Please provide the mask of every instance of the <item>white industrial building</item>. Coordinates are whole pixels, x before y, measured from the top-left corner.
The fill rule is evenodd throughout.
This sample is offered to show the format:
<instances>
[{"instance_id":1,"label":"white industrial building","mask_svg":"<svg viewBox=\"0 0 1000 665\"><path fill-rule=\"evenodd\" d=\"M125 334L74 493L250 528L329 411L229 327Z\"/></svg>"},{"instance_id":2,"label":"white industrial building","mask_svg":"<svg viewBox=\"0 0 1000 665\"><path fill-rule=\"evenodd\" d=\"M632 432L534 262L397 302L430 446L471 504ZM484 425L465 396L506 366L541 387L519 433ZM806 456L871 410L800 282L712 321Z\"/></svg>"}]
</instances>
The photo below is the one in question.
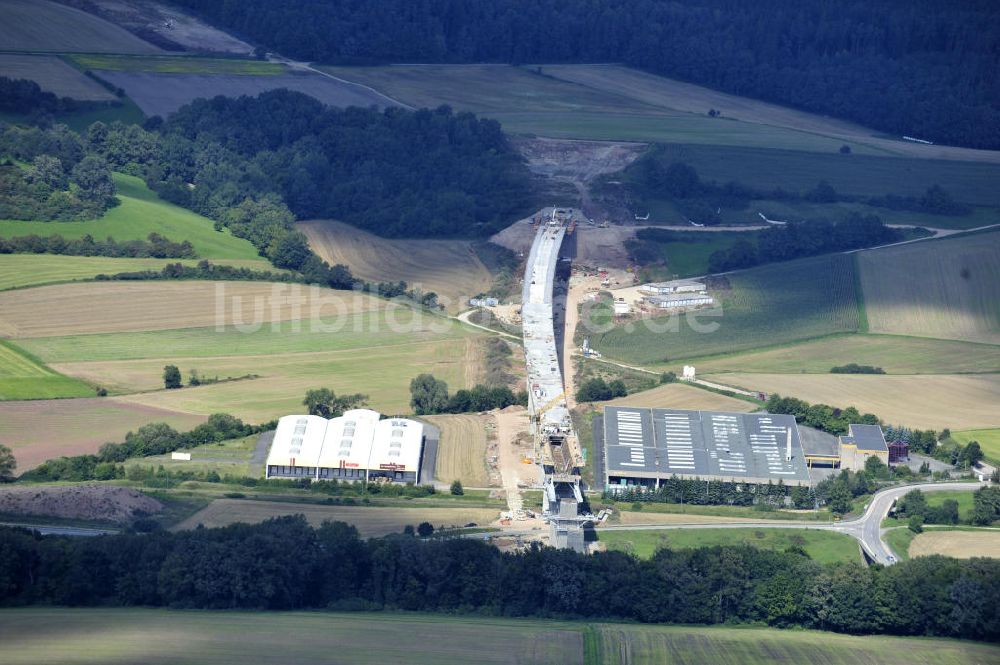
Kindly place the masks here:
<instances>
[{"instance_id":1,"label":"white industrial building","mask_svg":"<svg viewBox=\"0 0 1000 665\"><path fill-rule=\"evenodd\" d=\"M403 418L382 418L378 412L367 409L355 409L345 412L342 416L328 420L317 416L293 415L282 417L279 421L266 463L266 478L310 478L316 480L344 480L349 481L387 479L394 482L417 482L423 447L423 425L419 422Z\"/></svg>"},{"instance_id":2,"label":"white industrial building","mask_svg":"<svg viewBox=\"0 0 1000 665\"><path fill-rule=\"evenodd\" d=\"M646 283L639 287L639 292L649 295L656 296L660 296L678 293L702 293L706 291L706 285L701 282L693 280L673 280L668 282Z\"/></svg>"},{"instance_id":3,"label":"white industrial building","mask_svg":"<svg viewBox=\"0 0 1000 665\"><path fill-rule=\"evenodd\" d=\"M688 294L674 294L663 296L651 296L644 299L652 308L659 309L675 309L707 305L711 305L714 301L712 297L705 294L690 293Z\"/></svg>"}]
</instances>

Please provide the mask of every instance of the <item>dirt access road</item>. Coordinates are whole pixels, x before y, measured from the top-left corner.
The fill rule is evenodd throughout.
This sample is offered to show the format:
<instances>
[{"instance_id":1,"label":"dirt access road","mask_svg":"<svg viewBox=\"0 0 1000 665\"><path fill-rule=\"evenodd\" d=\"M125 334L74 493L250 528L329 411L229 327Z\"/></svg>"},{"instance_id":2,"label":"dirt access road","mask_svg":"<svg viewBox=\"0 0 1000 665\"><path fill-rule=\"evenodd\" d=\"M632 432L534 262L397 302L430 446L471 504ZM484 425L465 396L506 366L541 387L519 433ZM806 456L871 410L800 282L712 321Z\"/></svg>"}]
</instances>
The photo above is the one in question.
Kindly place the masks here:
<instances>
[{"instance_id":1,"label":"dirt access road","mask_svg":"<svg viewBox=\"0 0 1000 665\"><path fill-rule=\"evenodd\" d=\"M522 461L532 456L534 452L529 430L528 414L526 409L514 406L495 412L497 440L499 448L499 469L509 509L514 516L524 509L521 488L540 486L542 480L541 467L533 463L527 464Z\"/></svg>"}]
</instances>

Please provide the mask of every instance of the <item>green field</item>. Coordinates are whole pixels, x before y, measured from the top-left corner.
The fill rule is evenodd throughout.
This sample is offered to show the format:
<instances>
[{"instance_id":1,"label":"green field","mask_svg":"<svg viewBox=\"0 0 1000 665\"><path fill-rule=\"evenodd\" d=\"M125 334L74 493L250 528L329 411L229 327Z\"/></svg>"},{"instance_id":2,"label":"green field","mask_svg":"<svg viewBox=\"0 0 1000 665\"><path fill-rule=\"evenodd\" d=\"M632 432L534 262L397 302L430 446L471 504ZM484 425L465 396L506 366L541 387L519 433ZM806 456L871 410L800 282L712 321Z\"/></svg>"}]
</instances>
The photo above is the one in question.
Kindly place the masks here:
<instances>
[{"instance_id":1,"label":"green field","mask_svg":"<svg viewBox=\"0 0 1000 665\"><path fill-rule=\"evenodd\" d=\"M832 517L829 513L817 511L801 511L777 510L761 511L754 507L734 506L715 506L684 504L658 503L643 503L641 512L631 511L631 503L617 502L613 506L624 515L631 514L632 518L625 518L620 521L625 524L626 519L631 523L638 519L640 515L655 513L707 516L729 518L761 520L786 520L830 522Z\"/></svg>"},{"instance_id":2,"label":"green field","mask_svg":"<svg viewBox=\"0 0 1000 665\"><path fill-rule=\"evenodd\" d=\"M46 337L19 340L19 344L49 362L110 361L171 357L202 358L225 356L269 355L343 351L353 349L376 349L383 346L418 343L445 338L460 339L467 335L467 329L452 321L423 313L415 313L407 307L346 315L328 320L332 329L322 329L322 323L307 319L260 324L259 329L243 331L229 325L222 330L212 327ZM444 332L435 332L433 326L440 326Z\"/></svg>"},{"instance_id":3,"label":"green field","mask_svg":"<svg viewBox=\"0 0 1000 665\"><path fill-rule=\"evenodd\" d=\"M965 521L970 520L973 511L974 503L973 491L966 491L956 490L954 491L943 491L925 492L926 503L930 507L941 507L946 500L954 500L958 502L960 520ZM888 518L883 521L883 527L898 526L905 526L907 521L894 518Z\"/></svg>"},{"instance_id":4,"label":"green field","mask_svg":"<svg viewBox=\"0 0 1000 665\"><path fill-rule=\"evenodd\" d=\"M74 397L88 397L94 395L94 389L82 381L59 374L8 342L0 340L0 400L39 399Z\"/></svg>"},{"instance_id":5,"label":"green field","mask_svg":"<svg viewBox=\"0 0 1000 665\"><path fill-rule=\"evenodd\" d=\"M59 234L67 238L79 238L88 234L96 238L112 237L119 241L144 239L153 231L175 242L190 241L194 246L199 258L216 259L260 259L257 251L249 241L233 237L226 231L214 231L213 221L178 206L163 201L137 177L115 174L120 205L111 209L100 219L81 222L51 222L0 220L0 237Z\"/></svg>"},{"instance_id":6,"label":"green field","mask_svg":"<svg viewBox=\"0 0 1000 665\"><path fill-rule=\"evenodd\" d=\"M725 276L729 288L710 288L710 292L721 306L714 316L699 312L636 321L601 334L590 333L591 345L607 357L632 364L651 365L708 354L748 350L859 330L859 314L855 291L854 264L852 256L838 254L758 267Z\"/></svg>"},{"instance_id":7,"label":"green field","mask_svg":"<svg viewBox=\"0 0 1000 665\"><path fill-rule=\"evenodd\" d=\"M683 549L721 545L749 544L762 549L783 550L791 546L800 546L815 560L820 563L857 562L861 560L859 547L856 540L847 535L818 530L774 528L678 528L674 529L642 530L597 530L599 542L605 543L608 549L633 553L641 558L649 558L658 548Z\"/></svg>"},{"instance_id":8,"label":"green field","mask_svg":"<svg viewBox=\"0 0 1000 665\"><path fill-rule=\"evenodd\" d=\"M74 63L85 70L99 70L160 73L212 74L235 75L266 76L285 73L286 69L282 64L247 59L162 56L135 56L121 55L75 54L67 57Z\"/></svg>"},{"instance_id":9,"label":"green field","mask_svg":"<svg viewBox=\"0 0 1000 665\"><path fill-rule=\"evenodd\" d=\"M0 256L0 290L91 279L100 274L110 275L122 272L150 270L159 271L168 264L180 263L191 266L196 265L200 259L143 259L100 257L85 257L42 254L11 254ZM276 272L272 265L263 259L254 260L242 259L223 259L211 261L220 265L241 266L259 270Z\"/></svg>"},{"instance_id":10,"label":"green field","mask_svg":"<svg viewBox=\"0 0 1000 665\"><path fill-rule=\"evenodd\" d=\"M980 430L969 430L952 432L952 439L963 445L967 445L970 441L974 440L979 442L986 458L994 464L1000 465L1000 429L982 429Z\"/></svg>"},{"instance_id":11,"label":"green field","mask_svg":"<svg viewBox=\"0 0 1000 665\"><path fill-rule=\"evenodd\" d=\"M132 458L123 463L126 469L136 466L141 467L162 467L171 471L216 472L222 476L228 474L239 477L263 477L263 468L251 470L250 463L259 435L251 436L198 446L184 451L191 453L191 460L172 460L170 454Z\"/></svg>"},{"instance_id":12,"label":"green field","mask_svg":"<svg viewBox=\"0 0 1000 665\"><path fill-rule=\"evenodd\" d=\"M989 231L931 240L858 253L858 265L870 332L876 332L1000 344L1000 231Z\"/></svg>"},{"instance_id":13,"label":"green field","mask_svg":"<svg viewBox=\"0 0 1000 665\"><path fill-rule=\"evenodd\" d=\"M507 132L562 138L744 145L835 153L844 140L790 128L707 116L708 107L697 113L678 110L655 100L644 100L627 90L613 90L605 85L585 85L545 74L549 66L543 66L541 75L532 67L516 67L504 65L396 65L388 67L322 67L338 77L370 86L394 98L414 106L435 107L445 103L458 110L466 110L499 120ZM883 150L852 142L857 151L884 154Z\"/></svg>"},{"instance_id":14,"label":"green field","mask_svg":"<svg viewBox=\"0 0 1000 665\"><path fill-rule=\"evenodd\" d=\"M684 364L694 365L701 374L720 374L730 372L776 373L808 373L827 374L832 367L852 363L881 367L889 374L935 374L992 373L1000 371L1000 346L894 335L846 334L754 351L705 356L685 360ZM677 371L679 364L672 363L656 366L656 369Z\"/></svg>"},{"instance_id":15,"label":"green field","mask_svg":"<svg viewBox=\"0 0 1000 665\"><path fill-rule=\"evenodd\" d=\"M735 181L754 188L769 190L779 186L787 190L801 192L814 188L820 180L827 180L839 193L860 196L876 196L888 193L920 197L932 185L939 184L959 200L973 205L1000 206L1000 192L995 185L1000 178L1000 164L949 160L935 160L859 154L841 155L835 151L810 153L799 150L766 149L735 145L724 147L689 143L664 146L664 159L667 163L678 161L694 166L702 180L714 180L720 183ZM941 226L932 222L939 216L898 213L920 224ZM995 212L984 223L1000 222L1000 213ZM776 206L772 211L777 213L782 210ZM892 222L900 221L895 215Z\"/></svg>"},{"instance_id":16,"label":"green field","mask_svg":"<svg viewBox=\"0 0 1000 665\"><path fill-rule=\"evenodd\" d=\"M93 14L61 4L44 0L5 0L0 5L0 42L5 50L21 51L142 53L156 53L159 49L122 28Z\"/></svg>"},{"instance_id":17,"label":"green field","mask_svg":"<svg viewBox=\"0 0 1000 665\"><path fill-rule=\"evenodd\" d=\"M642 269L641 280L646 281L656 281L705 275L709 272L709 257L713 252L727 250L740 240L754 241L754 234L748 232L720 233L693 233L682 235L682 240L654 243L666 265L660 266L648 266Z\"/></svg>"},{"instance_id":18,"label":"green field","mask_svg":"<svg viewBox=\"0 0 1000 665\"><path fill-rule=\"evenodd\" d=\"M4 644L7 665L137 663L283 665L292 662L326 662L397 665L447 664L520 665L660 665L668 653L671 665L795 665L819 663L830 665L959 665L994 662L1000 657L1000 648L991 644L942 639L854 636L811 631L758 628L673 626L468 617L425 614L302 612L177 611L138 608L114 609L21 608L0 610L0 637Z\"/></svg>"}]
</instances>

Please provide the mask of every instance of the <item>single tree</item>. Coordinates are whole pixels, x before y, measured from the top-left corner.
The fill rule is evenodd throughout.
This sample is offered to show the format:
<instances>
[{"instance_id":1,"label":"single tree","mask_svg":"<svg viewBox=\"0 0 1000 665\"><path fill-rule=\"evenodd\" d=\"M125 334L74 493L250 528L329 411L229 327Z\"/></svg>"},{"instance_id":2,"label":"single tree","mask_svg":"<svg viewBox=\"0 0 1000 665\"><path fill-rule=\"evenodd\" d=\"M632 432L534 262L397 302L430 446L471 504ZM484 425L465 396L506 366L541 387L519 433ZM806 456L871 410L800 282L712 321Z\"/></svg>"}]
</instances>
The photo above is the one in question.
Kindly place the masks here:
<instances>
[{"instance_id":1,"label":"single tree","mask_svg":"<svg viewBox=\"0 0 1000 665\"><path fill-rule=\"evenodd\" d=\"M921 515L912 515L908 520L907 527L908 525L909 530L915 533L920 533L923 531L924 517Z\"/></svg>"},{"instance_id":2,"label":"single tree","mask_svg":"<svg viewBox=\"0 0 1000 665\"><path fill-rule=\"evenodd\" d=\"M850 511L852 506L851 502L852 496L850 491L845 483L841 482L835 482L831 488L829 496L829 505L832 512L842 515Z\"/></svg>"},{"instance_id":3,"label":"single tree","mask_svg":"<svg viewBox=\"0 0 1000 665\"><path fill-rule=\"evenodd\" d=\"M417 415L423 415L439 413L447 408L449 400L447 383L437 379L431 374L425 373L417 376L410 382L411 405Z\"/></svg>"},{"instance_id":4,"label":"single tree","mask_svg":"<svg viewBox=\"0 0 1000 665\"><path fill-rule=\"evenodd\" d=\"M0 482L9 482L13 480L16 467L16 460L11 449L4 445L0 444Z\"/></svg>"},{"instance_id":5,"label":"single tree","mask_svg":"<svg viewBox=\"0 0 1000 665\"><path fill-rule=\"evenodd\" d=\"M366 404L368 396L363 394L354 394L338 396L332 390L325 388L308 390L302 404L307 407L309 414L327 418L333 418L341 416L346 411Z\"/></svg>"},{"instance_id":6,"label":"single tree","mask_svg":"<svg viewBox=\"0 0 1000 665\"><path fill-rule=\"evenodd\" d=\"M421 537L427 537L433 534L434 530L434 526L428 522L421 522L417 527L417 534Z\"/></svg>"},{"instance_id":7,"label":"single tree","mask_svg":"<svg viewBox=\"0 0 1000 665\"><path fill-rule=\"evenodd\" d=\"M165 365L163 375L164 385L166 389L177 389L182 387L181 373L177 366L173 365Z\"/></svg>"},{"instance_id":8,"label":"single tree","mask_svg":"<svg viewBox=\"0 0 1000 665\"><path fill-rule=\"evenodd\" d=\"M846 144L845 144L840 147L839 152L842 154L847 155L851 154L852 151L850 146Z\"/></svg>"},{"instance_id":9,"label":"single tree","mask_svg":"<svg viewBox=\"0 0 1000 665\"><path fill-rule=\"evenodd\" d=\"M460 480L457 479L453 481L450 487L450 493L456 496L460 496L464 495L464 489L462 484Z\"/></svg>"},{"instance_id":10,"label":"single tree","mask_svg":"<svg viewBox=\"0 0 1000 665\"><path fill-rule=\"evenodd\" d=\"M404 535L408 535L411 536L415 535L415 530L413 526L408 524L409 525L405 525L403 531Z\"/></svg>"}]
</instances>

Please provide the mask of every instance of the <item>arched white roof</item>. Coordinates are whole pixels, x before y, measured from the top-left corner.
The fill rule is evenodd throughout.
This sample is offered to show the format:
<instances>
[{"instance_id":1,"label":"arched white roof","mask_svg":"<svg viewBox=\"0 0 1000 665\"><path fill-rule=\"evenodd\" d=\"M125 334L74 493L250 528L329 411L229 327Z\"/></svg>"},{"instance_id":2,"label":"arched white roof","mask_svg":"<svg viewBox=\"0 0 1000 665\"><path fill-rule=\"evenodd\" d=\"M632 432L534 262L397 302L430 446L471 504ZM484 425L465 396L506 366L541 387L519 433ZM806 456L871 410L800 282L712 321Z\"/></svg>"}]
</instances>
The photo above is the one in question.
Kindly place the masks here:
<instances>
[{"instance_id":1,"label":"arched white roof","mask_svg":"<svg viewBox=\"0 0 1000 665\"><path fill-rule=\"evenodd\" d=\"M319 456L327 429L327 420L319 416L305 415L290 415L280 418L267 460L267 466L295 466L314 467Z\"/></svg>"}]
</instances>

